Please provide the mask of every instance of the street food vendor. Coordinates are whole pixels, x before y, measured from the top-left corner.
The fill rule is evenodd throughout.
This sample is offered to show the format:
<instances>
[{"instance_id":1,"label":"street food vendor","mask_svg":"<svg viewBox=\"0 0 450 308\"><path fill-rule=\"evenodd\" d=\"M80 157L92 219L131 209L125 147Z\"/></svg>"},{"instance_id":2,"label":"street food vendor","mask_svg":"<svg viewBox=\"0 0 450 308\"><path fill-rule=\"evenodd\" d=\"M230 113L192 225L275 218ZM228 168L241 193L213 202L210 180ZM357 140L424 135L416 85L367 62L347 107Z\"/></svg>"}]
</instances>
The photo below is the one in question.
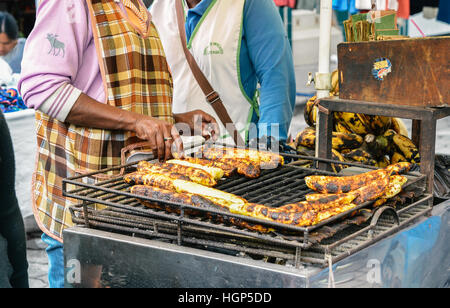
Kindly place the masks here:
<instances>
[{"instance_id":1,"label":"street food vendor","mask_svg":"<svg viewBox=\"0 0 450 308\"><path fill-rule=\"evenodd\" d=\"M189 50L216 92L218 92L231 119L245 141L264 136L271 136L281 140L287 139L296 99L296 85L292 51L278 11L273 0L183 0L186 40ZM174 79L174 100L173 107L175 112L184 112L200 109L212 114L219 122L222 134L227 132L219 116L205 100L205 96L195 78L186 59L179 34L175 0L155 0L150 9L154 22L159 32Z\"/></svg>"},{"instance_id":2,"label":"street food vendor","mask_svg":"<svg viewBox=\"0 0 450 308\"><path fill-rule=\"evenodd\" d=\"M62 179L77 175L120 165L122 148L142 140L147 141L155 156L162 160L170 158L173 144L177 151L183 151L178 130L173 123L186 123L193 126L193 119L200 115L205 126L216 123L215 119L203 111L194 110L184 113L172 114L173 83L172 78L158 33L142 0L114 0L64 1L42 0L39 4L35 26L26 43L19 89L27 105L36 110L36 126L38 149L33 185L33 207L36 219L44 234L42 238L48 245L47 252L49 259L49 287L63 287L64 281L63 230L73 225L69 208L75 201L63 196Z\"/></svg>"}]
</instances>

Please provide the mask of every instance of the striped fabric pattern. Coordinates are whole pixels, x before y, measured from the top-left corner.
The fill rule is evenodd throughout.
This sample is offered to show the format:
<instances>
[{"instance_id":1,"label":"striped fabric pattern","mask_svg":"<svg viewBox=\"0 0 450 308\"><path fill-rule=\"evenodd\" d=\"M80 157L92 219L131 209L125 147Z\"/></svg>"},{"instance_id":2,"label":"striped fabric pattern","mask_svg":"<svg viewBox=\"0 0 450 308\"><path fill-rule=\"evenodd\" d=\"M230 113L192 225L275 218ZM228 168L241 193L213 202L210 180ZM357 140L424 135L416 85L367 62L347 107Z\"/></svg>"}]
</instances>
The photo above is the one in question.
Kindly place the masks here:
<instances>
[{"instance_id":1,"label":"striped fabric pattern","mask_svg":"<svg viewBox=\"0 0 450 308\"><path fill-rule=\"evenodd\" d=\"M73 105L79 97L81 93L81 91L69 83L65 83L41 105L40 110L48 115L61 121L65 120Z\"/></svg>"},{"instance_id":2,"label":"striped fabric pattern","mask_svg":"<svg viewBox=\"0 0 450 308\"><path fill-rule=\"evenodd\" d=\"M106 90L107 103L112 106L133 112L150 116L174 123L172 112L172 98L173 86L172 79L159 36L152 22L147 35L143 37L124 17L119 5L113 1L105 0L88 0L97 51L101 57L99 61ZM61 241L63 229L73 225L70 214L69 207L80 202L62 196L62 179L80 174L120 165L122 148L128 145L140 141L130 132L120 132L86 128L65 124L41 112L36 112L38 150L37 167L33 183L35 211L42 229L49 235ZM71 93L70 86L60 92L61 100ZM56 104L52 112L58 112Z\"/></svg>"}]
</instances>

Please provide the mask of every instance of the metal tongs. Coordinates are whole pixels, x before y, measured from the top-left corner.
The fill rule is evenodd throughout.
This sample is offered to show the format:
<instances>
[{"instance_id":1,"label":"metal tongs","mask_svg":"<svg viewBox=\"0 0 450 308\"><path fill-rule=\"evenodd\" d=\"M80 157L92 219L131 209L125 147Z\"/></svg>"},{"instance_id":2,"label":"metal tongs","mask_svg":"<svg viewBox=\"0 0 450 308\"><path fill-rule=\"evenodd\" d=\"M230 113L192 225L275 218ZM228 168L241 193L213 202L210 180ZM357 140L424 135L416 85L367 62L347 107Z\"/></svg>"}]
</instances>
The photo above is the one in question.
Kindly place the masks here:
<instances>
[{"instance_id":1,"label":"metal tongs","mask_svg":"<svg viewBox=\"0 0 450 308\"><path fill-rule=\"evenodd\" d=\"M151 160L155 159L151 149L148 149L148 142L143 142L134 144L122 149L122 164L128 164L145 160ZM186 156L194 152L205 143L205 139L201 136L181 136Z\"/></svg>"}]
</instances>

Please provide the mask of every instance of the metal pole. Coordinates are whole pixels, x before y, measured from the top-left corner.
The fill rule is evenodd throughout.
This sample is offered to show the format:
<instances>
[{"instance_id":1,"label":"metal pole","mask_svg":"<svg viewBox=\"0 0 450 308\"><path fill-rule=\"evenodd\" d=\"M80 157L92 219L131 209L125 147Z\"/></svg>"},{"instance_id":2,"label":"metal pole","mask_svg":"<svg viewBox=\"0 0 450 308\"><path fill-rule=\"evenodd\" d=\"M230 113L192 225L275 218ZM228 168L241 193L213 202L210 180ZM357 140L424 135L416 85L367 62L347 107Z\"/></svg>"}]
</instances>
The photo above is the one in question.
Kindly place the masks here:
<instances>
[{"instance_id":1,"label":"metal pole","mask_svg":"<svg viewBox=\"0 0 450 308\"><path fill-rule=\"evenodd\" d=\"M321 0L320 17L320 26L319 49L319 55L318 72L316 75L315 81L317 92L317 99L328 97L331 86L330 63L331 32L333 10L332 9L332 0Z\"/></svg>"},{"instance_id":2,"label":"metal pole","mask_svg":"<svg viewBox=\"0 0 450 308\"><path fill-rule=\"evenodd\" d=\"M317 92L317 99L328 97L331 89L330 59L331 37L332 16L333 12L332 7L332 0L321 0L320 13L320 26L319 49L319 56L318 71L314 79ZM319 154L318 151L320 128L319 116L317 114L316 119L316 158Z\"/></svg>"}]
</instances>

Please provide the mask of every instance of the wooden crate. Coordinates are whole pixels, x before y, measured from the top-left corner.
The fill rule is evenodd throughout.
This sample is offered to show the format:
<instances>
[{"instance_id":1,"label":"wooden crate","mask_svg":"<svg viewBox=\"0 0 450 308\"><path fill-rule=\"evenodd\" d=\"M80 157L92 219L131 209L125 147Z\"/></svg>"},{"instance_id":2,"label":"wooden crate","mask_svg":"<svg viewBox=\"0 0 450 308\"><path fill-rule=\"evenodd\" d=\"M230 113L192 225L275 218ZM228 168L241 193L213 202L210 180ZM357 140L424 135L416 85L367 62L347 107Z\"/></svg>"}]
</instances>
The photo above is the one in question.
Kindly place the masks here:
<instances>
[{"instance_id":1,"label":"wooden crate","mask_svg":"<svg viewBox=\"0 0 450 308\"><path fill-rule=\"evenodd\" d=\"M450 106L450 37L434 37L430 38L421 38L351 43L342 43L338 45L340 98L345 99L400 105L430 107L439 107Z\"/></svg>"}]
</instances>

